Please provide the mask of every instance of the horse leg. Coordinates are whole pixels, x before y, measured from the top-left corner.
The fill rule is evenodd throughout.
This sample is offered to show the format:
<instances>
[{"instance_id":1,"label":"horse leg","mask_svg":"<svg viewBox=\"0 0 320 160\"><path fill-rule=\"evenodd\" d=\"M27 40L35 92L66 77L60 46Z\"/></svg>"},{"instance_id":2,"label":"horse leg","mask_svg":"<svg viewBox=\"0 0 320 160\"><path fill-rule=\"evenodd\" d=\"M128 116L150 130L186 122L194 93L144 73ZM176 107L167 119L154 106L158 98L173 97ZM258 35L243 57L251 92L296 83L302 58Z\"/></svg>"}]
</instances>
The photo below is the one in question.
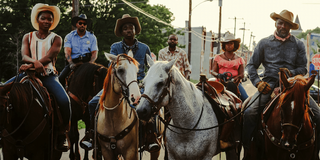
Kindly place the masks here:
<instances>
[{"instance_id":1,"label":"horse leg","mask_svg":"<svg viewBox=\"0 0 320 160\"><path fill-rule=\"evenodd\" d=\"M240 160L239 154L236 153L236 149L234 149L236 148L225 151L226 156L226 160Z\"/></svg>"},{"instance_id":2,"label":"horse leg","mask_svg":"<svg viewBox=\"0 0 320 160\"><path fill-rule=\"evenodd\" d=\"M84 122L86 126L85 130L85 134L89 133L90 135L91 129L92 128L94 128L90 126L94 124L91 124L89 114L88 108L87 106L86 112L83 117L82 119ZM89 154L88 150L85 150L83 160L88 160ZM93 134L92 132L91 134ZM87 136L86 134L85 136Z\"/></svg>"},{"instance_id":3,"label":"horse leg","mask_svg":"<svg viewBox=\"0 0 320 160\"><path fill-rule=\"evenodd\" d=\"M72 160L80 160L80 156L79 149L76 147L78 143L77 142L79 138L76 137L79 137L79 133L78 130L77 125L74 124L74 122L71 123L70 134L69 132L70 138L70 144L71 142L69 157Z\"/></svg>"}]
</instances>

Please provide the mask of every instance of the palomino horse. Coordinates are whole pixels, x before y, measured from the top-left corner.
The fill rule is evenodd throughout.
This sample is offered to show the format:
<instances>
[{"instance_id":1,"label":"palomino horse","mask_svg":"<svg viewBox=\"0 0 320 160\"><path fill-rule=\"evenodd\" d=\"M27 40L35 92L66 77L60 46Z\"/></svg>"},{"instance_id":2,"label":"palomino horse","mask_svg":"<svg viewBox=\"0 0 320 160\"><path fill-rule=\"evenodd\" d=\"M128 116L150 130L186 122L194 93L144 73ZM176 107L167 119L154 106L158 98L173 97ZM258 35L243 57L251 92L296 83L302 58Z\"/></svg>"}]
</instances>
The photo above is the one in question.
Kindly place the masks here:
<instances>
[{"instance_id":1,"label":"palomino horse","mask_svg":"<svg viewBox=\"0 0 320 160\"><path fill-rule=\"evenodd\" d=\"M140 90L137 82L138 62L134 59L124 54L116 56L106 53L106 57L112 62L109 69L104 83L103 90L100 100L100 105L97 123L97 137L101 146L101 149L104 159L117 159L120 157L127 160L138 160L138 133L139 121L133 106L137 104L140 98Z\"/></svg>"},{"instance_id":2,"label":"palomino horse","mask_svg":"<svg viewBox=\"0 0 320 160\"><path fill-rule=\"evenodd\" d=\"M79 144L79 139L78 122L81 118L85 122L86 128L86 134L92 134L89 127L90 125L93 130L93 124L91 124L88 112L88 103L92 98L95 95L102 89L104 80L107 74L108 69L103 66L99 64L91 63L85 63L76 68L76 70L69 75L66 86L66 90L71 100L72 112L71 124L70 133L69 131L71 145L70 150L69 158L73 160L80 160ZM85 149L84 160L88 160L88 151Z\"/></svg>"},{"instance_id":3,"label":"palomino horse","mask_svg":"<svg viewBox=\"0 0 320 160\"><path fill-rule=\"evenodd\" d=\"M273 160L285 160L300 159L317 160L319 159L315 141L316 136L315 129L315 125L312 121L312 112L309 106L309 89L313 83L316 75L313 75L307 79L300 75L287 79L284 71L280 69L280 75L284 90L274 100L274 105L267 106L261 116L261 127L264 133L261 140L265 142L260 144L264 144L260 153L256 150L251 150L249 154L253 155L247 157L251 159L257 159L255 154L252 152L258 153L260 157L258 159ZM252 147L255 149L258 147Z\"/></svg>"},{"instance_id":4,"label":"palomino horse","mask_svg":"<svg viewBox=\"0 0 320 160\"><path fill-rule=\"evenodd\" d=\"M168 159L180 159L191 160L200 159L211 160L213 156L218 153L218 140L219 128L212 126L218 126L218 120L208 100L198 88L192 83L186 80L180 72L174 65L176 61L174 60L167 62L160 61L153 63L150 57L147 56L149 65L151 66L144 80L145 91L139 104L137 107L137 112L140 119L148 120L154 112L155 112L162 106L167 107L171 115L171 120L170 125L177 126L174 128L167 128L166 133L166 146L168 153Z\"/></svg>"},{"instance_id":5,"label":"palomino horse","mask_svg":"<svg viewBox=\"0 0 320 160\"><path fill-rule=\"evenodd\" d=\"M52 135L52 116L53 110L48 93L41 83L32 78L29 77L21 83L12 82L6 85L0 86L0 108L1 118L0 122L1 130L3 158L13 160L25 157L29 159L37 160L50 159L60 159L62 153L53 149L53 145L54 141Z\"/></svg>"}]
</instances>

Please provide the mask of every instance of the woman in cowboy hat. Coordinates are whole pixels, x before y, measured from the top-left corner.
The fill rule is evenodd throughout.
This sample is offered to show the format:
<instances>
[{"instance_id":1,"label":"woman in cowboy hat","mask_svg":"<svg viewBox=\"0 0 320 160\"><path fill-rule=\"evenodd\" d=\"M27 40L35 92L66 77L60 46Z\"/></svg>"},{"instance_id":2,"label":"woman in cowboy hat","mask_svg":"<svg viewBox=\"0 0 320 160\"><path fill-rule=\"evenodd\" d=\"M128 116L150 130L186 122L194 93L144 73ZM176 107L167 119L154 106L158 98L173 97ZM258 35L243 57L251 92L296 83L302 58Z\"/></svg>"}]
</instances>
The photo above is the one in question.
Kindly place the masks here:
<instances>
[{"instance_id":1,"label":"woman in cowboy hat","mask_svg":"<svg viewBox=\"0 0 320 160\"><path fill-rule=\"evenodd\" d=\"M70 102L69 98L64 89L61 85L58 80L57 73L55 66L57 56L61 49L62 41L61 37L51 31L58 25L60 18L60 11L58 7L54 6L50 6L46 4L38 3L33 8L31 14L31 22L36 31L31 32L24 35L22 42L21 52L22 56L22 60L25 64L22 65L19 70L21 73L16 77L11 78L11 79L5 83L13 82L17 78L18 81L27 75L23 72L33 67L37 73L37 77L41 80L43 84L49 92L55 96L58 104L60 108L63 119L63 122L65 126L65 130L68 131L69 129L69 123L71 111L70 108ZM57 149L63 151L67 151L69 147L64 144L65 140L65 135L58 135L58 142Z\"/></svg>"},{"instance_id":2,"label":"woman in cowboy hat","mask_svg":"<svg viewBox=\"0 0 320 160\"><path fill-rule=\"evenodd\" d=\"M289 77L299 75L299 74L304 75L307 73L307 59L305 46L303 42L289 33L292 28L294 30L299 28L299 24L293 22L294 17L293 13L287 10L283 10L278 14L274 12L269 15L275 22L276 31L273 34L265 38L261 39L255 48L252 57L247 65L248 71L252 84L256 86L258 90L252 97L249 103L251 105L245 110L243 118L243 128L242 139L245 152L245 159L250 149L253 132L258 123L257 118L260 113L264 108L266 103L270 100L273 88L279 87L279 74L280 68L284 68ZM312 118L315 123L320 125L320 112L319 108L311 96L309 99L309 106L314 114ZM265 70L264 76L262 80L258 77L257 69L261 64L264 66ZM320 126L316 125L317 133L320 133ZM261 96L254 101L259 94Z\"/></svg>"},{"instance_id":3,"label":"woman in cowboy hat","mask_svg":"<svg viewBox=\"0 0 320 160\"><path fill-rule=\"evenodd\" d=\"M214 57L213 68L211 74L213 74L213 72L219 73L218 78L222 78L221 75L222 74L226 72L230 72L232 75L235 83L239 83L238 87L241 95L240 94L240 99L243 101L248 98L248 96L246 92L242 86L240 82L244 77L244 68L245 62L242 57L240 57L234 53L240 48L240 44L241 40L240 38L236 39L235 39L234 35L228 32L228 34L227 32L223 41L221 41L222 45L222 50L225 52Z\"/></svg>"}]
</instances>

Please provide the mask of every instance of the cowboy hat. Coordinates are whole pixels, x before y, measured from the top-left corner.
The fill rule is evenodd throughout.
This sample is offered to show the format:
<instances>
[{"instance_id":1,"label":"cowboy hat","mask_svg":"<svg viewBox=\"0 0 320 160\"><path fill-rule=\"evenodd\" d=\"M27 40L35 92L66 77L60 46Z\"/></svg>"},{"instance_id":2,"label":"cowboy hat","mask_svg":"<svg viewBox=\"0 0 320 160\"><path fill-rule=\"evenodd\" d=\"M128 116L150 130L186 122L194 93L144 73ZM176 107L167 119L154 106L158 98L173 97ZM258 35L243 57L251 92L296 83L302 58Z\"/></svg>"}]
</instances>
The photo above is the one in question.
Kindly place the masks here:
<instances>
[{"instance_id":1,"label":"cowboy hat","mask_svg":"<svg viewBox=\"0 0 320 160\"><path fill-rule=\"evenodd\" d=\"M72 24L75 28L76 27L76 23L80 20L85 20L86 22L87 24L88 22L88 26L91 22L91 20L87 18L88 17L84 14L80 14L79 16L75 17L72 18Z\"/></svg>"},{"instance_id":2,"label":"cowboy hat","mask_svg":"<svg viewBox=\"0 0 320 160\"><path fill-rule=\"evenodd\" d=\"M33 27L37 30L39 30L39 24L37 20L38 16L39 13L43 11L49 11L53 13L53 22L49 30L53 30L58 24L60 20L60 9L56 6L50 6L47 4L37 3L33 8L31 12L31 22Z\"/></svg>"},{"instance_id":3,"label":"cowboy hat","mask_svg":"<svg viewBox=\"0 0 320 160\"><path fill-rule=\"evenodd\" d=\"M114 29L115 34L117 37L121 37L122 36L121 31L122 29L121 28L124 24L131 23L135 26L135 33L136 35L140 33L141 29L141 28L138 17L132 17L128 14L124 14L121 19L118 19L116 23L115 30Z\"/></svg>"},{"instance_id":4,"label":"cowboy hat","mask_svg":"<svg viewBox=\"0 0 320 160\"><path fill-rule=\"evenodd\" d=\"M228 32L224 35L226 36L221 40L221 43L235 41L239 43L241 42L241 39L239 38L235 39L234 35Z\"/></svg>"},{"instance_id":5,"label":"cowboy hat","mask_svg":"<svg viewBox=\"0 0 320 160\"><path fill-rule=\"evenodd\" d=\"M299 24L293 22L293 13L287 10L282 10L280 14L276 14L275 12L271 13L270 16L272 19L276 21L278 19L279 19L283 20L289 23L292 27L292 28L290 29L295 30L299 28Z\"/></svg>"}]
</instances>

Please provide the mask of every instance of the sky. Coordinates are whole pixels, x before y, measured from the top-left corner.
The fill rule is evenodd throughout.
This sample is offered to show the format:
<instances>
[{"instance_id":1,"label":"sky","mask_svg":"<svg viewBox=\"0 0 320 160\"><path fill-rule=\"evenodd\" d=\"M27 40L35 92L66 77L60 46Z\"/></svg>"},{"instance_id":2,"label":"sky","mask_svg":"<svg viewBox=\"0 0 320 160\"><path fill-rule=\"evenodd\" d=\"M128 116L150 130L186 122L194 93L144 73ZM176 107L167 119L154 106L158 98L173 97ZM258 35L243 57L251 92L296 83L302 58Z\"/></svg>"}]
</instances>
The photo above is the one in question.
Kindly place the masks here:
<instances>
[{"instance_id":1,"label":"sky","mask_svg":"<svg viewBox=\"0 0 320 160\"><path fill-rule=\"evenodd\" d=\"M242 41L244 36L244 43L249 46L251 32L254 37L251 42L255 41L256 43L261 39L274 33L275 29L275 21L269 17L272 12L279 14L282 10L286 9L290 11L294 14L294 20L297 14L298 15L303 32L309 29L315 29L316 27L320 27L320 20L319 16L320 0L222 0L221 25L221 33L225 33L227 30L234 34L234 27L236 30L236 38L241 38ZM206 27L206 30L218 33L219 25L219 11L218 0L214 0L211 2L208 0L192 0L192 8L191 27ZM154 5L160 4L165 6L172 12L175 19L171 24L175 27L185 27L185 23L188 19L189 9L189 0L149 0L149 4ZM246 29L244 32L238 28L244 28L244 23ZM236 27L235 26L235 16L236 18Z\"/></svg>"}]
</instances>

